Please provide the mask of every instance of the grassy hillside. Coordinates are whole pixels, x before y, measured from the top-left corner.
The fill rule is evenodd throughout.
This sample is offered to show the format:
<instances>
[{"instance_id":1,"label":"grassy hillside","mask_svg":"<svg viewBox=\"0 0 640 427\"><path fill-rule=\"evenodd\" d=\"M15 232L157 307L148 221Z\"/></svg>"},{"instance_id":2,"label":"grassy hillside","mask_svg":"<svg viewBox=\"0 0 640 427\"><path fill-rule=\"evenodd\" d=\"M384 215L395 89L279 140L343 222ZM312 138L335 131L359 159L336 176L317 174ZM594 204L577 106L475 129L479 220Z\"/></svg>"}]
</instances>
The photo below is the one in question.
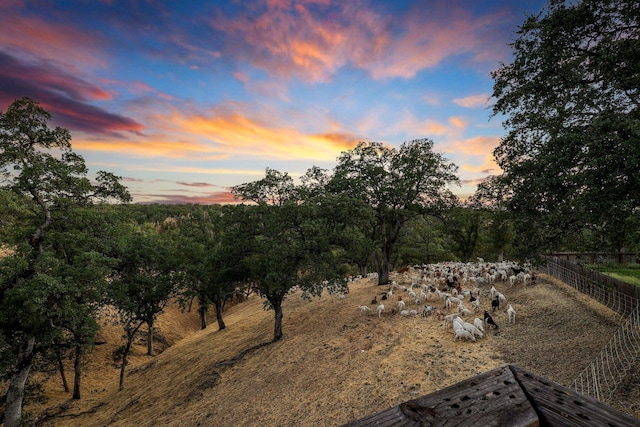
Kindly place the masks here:
<instances>
[{"instance_id":1,"label":"grassy hillside","mask_svg":"<svg viewBox=\"0 0 640 427\"><path fill-rule=\"evenodd\" d=\"M512 363L567 386L606 343L621 320L615 313L566 286L541 278L535 286L509 288L507 283L497 285L518 312L517 324L507 324L504 308L493 316L501 327L476 343L455 342L451 331L434 318L406 318L389 313L393 303L387 302L387 312L380 318L375 314L360 314L356 307L370 302L382 289L369 280L354 284L345 300L327 295L309 302L294 293L284 304L283 341L247 350L270 341L273 333L273 312L262 310L262 300L256 297L225 312L227 330L219 331L214 328L194 332L153 358L144 356L142 348L137 350L137 368L130 369L124 391L117 392L117 371L112 362L104 362L101 368L91 369L100 376L85 385L90 389L81 401L64 401L63 412L43 424L53 426L148 426L163 425L186 426L294 426L339 425L437 390L506 363ZM640 416L640 402L637 383L631 382L618 402L626 412ZM489 308L488 298L484 298L484 307Z\"/></svg>"}]
</instances>

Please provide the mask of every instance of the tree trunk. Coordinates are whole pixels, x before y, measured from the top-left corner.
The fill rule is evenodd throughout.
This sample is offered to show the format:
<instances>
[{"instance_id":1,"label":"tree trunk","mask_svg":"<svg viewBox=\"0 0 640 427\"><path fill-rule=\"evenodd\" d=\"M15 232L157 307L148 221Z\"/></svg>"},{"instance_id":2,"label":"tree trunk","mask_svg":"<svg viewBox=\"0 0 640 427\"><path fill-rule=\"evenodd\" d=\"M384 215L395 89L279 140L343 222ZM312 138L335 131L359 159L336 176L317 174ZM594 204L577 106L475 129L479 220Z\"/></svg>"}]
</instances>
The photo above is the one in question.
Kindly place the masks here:
<instances>
[{"instance_id":1,"label":"tree trunk","mask_svg":"<svg viewBox=\"0 0 640 427\"><path fill-rule=\"evenodd\" d=\"M34 354L35 337L28 337L21 347L18 356L16 364L16 372L12 377L6 397L4 420L4 427L18 427L21 421L22 407L25 391L25 385L29 375Z\"/></svg>"},{"instance_id":2,"label":"tree trunk","mask_svg":"<svg viewBox=\"0 0 640 427\"><path fill-rule=\"evenodd\" d=\"M201 325L201 329L206 329L207 325L207 310L208 308L206 304L201 303L200 302L198 311L200 316Z\"/></svg>"},{"instance_id":3,"label":"tree trunk","mask_svg":"<svg viewBox=\"0 0 640 427\"><path fill-rule=\"evenodd\" d=\"M62 360L62 357L59 349L56 349L55 352L59 370L63 384L64 391L68 393L70 391L66 377L65 373L64 364Z\"/></svg>"},{"instance_id":4,"label":"tree trunk","mask_svg":"<svg viewBox=\"0 0 640 427\"><path fill-rule=\"evenodd\" d=\"M282 304L282 300L279 300L272 304L275 312L274 317L274 334L273 341L279 341L283 337L282 328L282 321L283 317Z\"/></svg>"},{"instance_id":5,"label":"tree trunk","mask_svg":"<svg viewBox=\"0 0 640 427\"><path fill-rule=\"evenodd\" d=\"M75 348L74 373L74 385L72 399L80 399L81 397L80 391L81 373L82 348L81 345L76 345Z\"/></svg>"},{"instance_id":6,"label":"tree trunk","mask_svg":"<svg viewBox=\"0 0 640 427\"><path fill-rule=\"evenodd\" d=\"M124 379L126 366L128 362L127 357L130 350L133 339L135 334L131 334L133 335L128 336L124 351L123 351L119 382L119 391L122 391L124 387Z\"/></svg>"},{"instance_id":7,"label":"tree trunk","mask_svg":"<svg viewBox=\"0 0 640 427\"><path fill-rule=\"evenodd\" d=\"M386 278L383 269L383 264L380 258L380 256L378 252L376 252L374 257L374 261L376 266L376 271L378 275L378 286L387 284L388 280L388 272L386 276Z\"/></svg>"},{"instance_id":8,"label":"tree trunk","mask_svg":"<svg viewBox=\"0 0 640 427\"><path fill-rule=\"evenodd\" d=\"M151 356L155 356L154 349L154 330L153 323L154 325L153 318L151 321L147 322L148 327L147 342L147 355Z\"/></svg>"},{"instance_id":9,"label":"tree trunk","mask_svg":"<svg viewBox=\"0 0 640 427\"><path fill-rule=\"evenodd\" d=\"M216 301L213 301L215 307L217 323L218 323L219 330L222 330L226 328L226 326L223 319L222 314L223 309L222 308L222 302L218 300L214 300Z\"/></svg>"},{"instance_id":10,"label":"tree trunk","mask_svg":"<svg viewBox=\"0 0 640 427\"><path fill-rule=\"evenodd\" d=\"M364 278L368 277L367 276L367 264L366 263L362 264L358 264L360 276Z\"/></svg>"},{"instance_id":11,"label":"tree trunk","mask_svg":"<svg viewBox=\"0 0 640 427\"><path fill-rule=\"evenodd\" d=\"M503 262L504 260L504 249L502 248L501 247L498 256L498 262Z\"/></svg>"}]
</instances>

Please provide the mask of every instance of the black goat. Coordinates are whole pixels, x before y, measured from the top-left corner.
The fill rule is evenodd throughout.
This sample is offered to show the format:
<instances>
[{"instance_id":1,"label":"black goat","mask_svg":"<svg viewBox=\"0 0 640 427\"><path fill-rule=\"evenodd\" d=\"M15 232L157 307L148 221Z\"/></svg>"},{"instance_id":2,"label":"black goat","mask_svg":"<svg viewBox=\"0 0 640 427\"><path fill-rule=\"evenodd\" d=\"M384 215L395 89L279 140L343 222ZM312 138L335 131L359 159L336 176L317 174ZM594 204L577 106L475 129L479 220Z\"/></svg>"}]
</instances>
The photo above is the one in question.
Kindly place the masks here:
<instances>
[{"instance_id":1,"label":"black goat","mask_svg":"<svg viewBox=\"0 0 640 427\"><path fill-rule=\"evenodd\" d=\"M497 308L498 309L499 309L500 303L499 296L496 296L492 301L491 306L492 304L492 311L495 312Z\"/></svg>"},{"instance_id":2,"label":"black goat","mask_svg":"<svg viewBox=\"0 0 640 427\"><path fill-rule=\"evenodd\" d=\"M484 313L484 321L486 326L487 324L487 328L490 326L495 329L499 328L498 327L498 326L495 322L490 314L485 310Z\"/></svg>"}]
</instances>

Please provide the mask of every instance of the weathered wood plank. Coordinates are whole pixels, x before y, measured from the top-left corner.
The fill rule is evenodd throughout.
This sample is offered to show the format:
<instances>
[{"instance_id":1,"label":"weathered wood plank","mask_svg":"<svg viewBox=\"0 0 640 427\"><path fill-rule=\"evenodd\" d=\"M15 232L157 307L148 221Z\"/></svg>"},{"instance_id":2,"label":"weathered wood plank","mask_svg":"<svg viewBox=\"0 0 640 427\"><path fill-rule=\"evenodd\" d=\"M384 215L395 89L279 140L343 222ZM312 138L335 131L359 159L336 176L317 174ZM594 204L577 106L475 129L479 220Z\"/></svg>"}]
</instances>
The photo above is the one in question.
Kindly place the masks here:
<instances>
[{"instance_id":1,"label":"weathered wood plank","mask_svg":"<svg viewBox=\"0 0 640 427\"><path fill-rule=\"evenodd\" d=\"M503 366L423 397L406 402L400 405L345 425L350 427L363 426L454 426L458 427L493 426L534 427L539 425L537 415L508 366Z\"/></svg>"},{"instance_id":2,"label":"weathered wood plank","mask_svg":"<svg viewBox=\"0 0 640 427\"><path fill-rule=\"evenodd\" d=\"M514 376L528 396L529 400L540 416L541 425L545 426L588 427L598 426L607 427L619 427L640 426L640 420L589 397L581 395L573 390L533 374L515 366L510 366Z\"/></svg>"}]
</instances>

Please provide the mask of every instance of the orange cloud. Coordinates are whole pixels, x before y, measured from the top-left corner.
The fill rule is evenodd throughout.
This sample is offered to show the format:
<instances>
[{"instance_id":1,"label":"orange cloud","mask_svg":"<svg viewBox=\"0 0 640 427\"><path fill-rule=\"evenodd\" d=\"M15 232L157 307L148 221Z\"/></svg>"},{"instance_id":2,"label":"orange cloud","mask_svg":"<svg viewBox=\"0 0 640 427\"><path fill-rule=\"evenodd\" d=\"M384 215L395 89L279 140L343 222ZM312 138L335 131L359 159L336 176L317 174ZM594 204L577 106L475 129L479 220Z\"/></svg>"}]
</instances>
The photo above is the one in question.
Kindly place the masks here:
<instances>
[{"instance_id":1,"label":"orange cloud","mask_svg":"<svg viewBox=\"0 0 640 427\"><path fill-rule=\"evenodd\" d=\"M341 151L355 146L358 140L355 136L342 133L310 134L301 132L292 127L285 127L268 124L262 120L245 116L236 112L214 112L208 116L200 114L188 116L177 113L171 118L171 122L179 127L181 132L196 136L201 140L206 140L215 152L228 155L237 154L285 159L303 159L334 160Z\"/></svg>"},{"instance_id":2,"label":"orange cloud","mask_svg":"<svg viewBox=\"0 0 640 427\"><path fill-rule=\"evenodd\" d=\"M468 125L467 121L464 118L460 117L450 117L449 119L449 123L453 125L457 130L465 130Z\"/></svg>"},{"instance_id":3,"label":"orange cloud","mask_svg":"<svg viewBox=\"0 0 640 427\"><path fill-rule=\"evenodd\" d=\"M86 138L74 141L74 146L81 150L115 152L138 158L155 158L216 160L234 157L258 157L274 159L304 159L324 161L334 161L341 152L354 147L361 138L341 131L340 123L331 122L323 126L328 132L304 132L299 130L292 124L280 125L266 113L260 118L247 116L235 111L235 106L225 106L205 113L201 112L175 111L169 114L151 116L146 119L154 124L150 128L158 130L155 134L136 135L129 139L115 138L109 140Z\"/></svg>"},{"instance_id":4,"label":"orange cloud","mask_svg":"<svg viewBox=\"0 0 640 427\"><path fill-rule=\"evenodd\" d=\"M467 108L485 108L488 106L490 96L487 94L478 94L476 95L471 95L466 97L453 99L453 103L460 106Z\"/></svg>"}]
</instances>

